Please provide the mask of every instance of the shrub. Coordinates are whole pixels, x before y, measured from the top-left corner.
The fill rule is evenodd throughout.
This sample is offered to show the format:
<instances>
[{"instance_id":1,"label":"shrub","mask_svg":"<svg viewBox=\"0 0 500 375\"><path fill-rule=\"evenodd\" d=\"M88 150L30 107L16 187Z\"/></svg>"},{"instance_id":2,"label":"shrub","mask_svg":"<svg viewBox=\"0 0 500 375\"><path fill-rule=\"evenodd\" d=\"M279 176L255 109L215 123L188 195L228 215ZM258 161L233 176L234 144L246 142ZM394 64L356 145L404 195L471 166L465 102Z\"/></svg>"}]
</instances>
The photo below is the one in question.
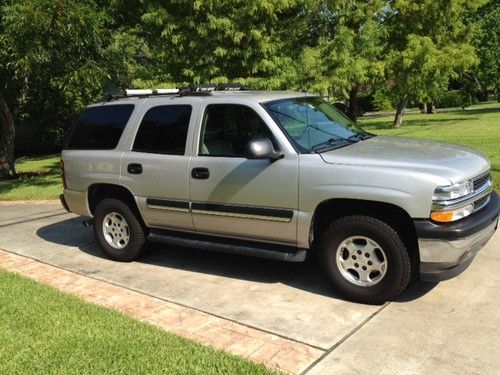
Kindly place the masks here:
<instances>
[{"instance_id":1,"label":"shrub","mask_svg":"<svg viewBox=\"0 0 500 375\"><path fill-rule=\"evenodd\" d=\"M361 115L366 112L369 112L374 111L373 104L373 99L371 93L370 94L360 95L358 97L358 111Z\"/></svg>"},{"instance_id":2,"label":"shrub","mask_svg":"<svg viewBox=\"0 0 500 375\"><path fill-rule=\"evenodd\" d=\"M373 104L374 110L379 111L391 111L394 109L391 98L387 94L382 91L377 90L373 94Z\"/></svg>"},{"instance_id":3,"label":"shrub","mask_svg":"<svg viewBox=\"0 0 500 375\"><path fill-rule=\"evenodd\" d=\"M389 111L393 110L393 105L390 97L386 93L381 90L376 90L364 95L359 95L358 100L358 107L361 114L365 112L382 111Z\"/></svg>"},{"instance_id":4,"label":"shrub","mask_svg":"<svg viewBox=\"0 0 500 375\"><path fill-rule=\"evenodd\" d=\"M461 90L451 90L444 93L436 102L436 106L439 108L449 108L458 107L465 108L477 102L477 100L472 94L467 91Z\"/></svg>"}]
</instances>

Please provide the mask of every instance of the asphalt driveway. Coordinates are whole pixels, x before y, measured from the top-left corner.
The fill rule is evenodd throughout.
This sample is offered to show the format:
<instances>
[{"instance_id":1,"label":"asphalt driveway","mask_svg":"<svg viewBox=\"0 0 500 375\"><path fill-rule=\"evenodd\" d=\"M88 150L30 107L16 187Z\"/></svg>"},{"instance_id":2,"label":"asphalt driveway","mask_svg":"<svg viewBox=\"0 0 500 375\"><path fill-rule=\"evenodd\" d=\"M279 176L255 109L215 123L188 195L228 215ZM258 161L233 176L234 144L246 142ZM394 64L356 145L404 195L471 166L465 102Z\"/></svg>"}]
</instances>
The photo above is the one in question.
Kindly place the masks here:
<instances>
[{"instance_id":1,"label":"asphalt driveway","mask_svg":"<svg viewBox=\"0 0 500 375\"><path fill-rule=\"evenodd\" d=\"M500 237L498 233L481 252L467 271L457 278L438 284L417 283L396 301L380 306L361 305L342 300L331 290L314 262L294 264L156 245L149 246L139 261L128 263L113 262L105 258L96 245L91 228L82 226L82 218L64 212L57 204L4 204L0 205L0 248L72 271L227 319L323 350L325 354L309 367L308 373L427 373L431 372L496 374L500 365L500 306L497 299L500 276Z\"/></svg>"}]
</instances>

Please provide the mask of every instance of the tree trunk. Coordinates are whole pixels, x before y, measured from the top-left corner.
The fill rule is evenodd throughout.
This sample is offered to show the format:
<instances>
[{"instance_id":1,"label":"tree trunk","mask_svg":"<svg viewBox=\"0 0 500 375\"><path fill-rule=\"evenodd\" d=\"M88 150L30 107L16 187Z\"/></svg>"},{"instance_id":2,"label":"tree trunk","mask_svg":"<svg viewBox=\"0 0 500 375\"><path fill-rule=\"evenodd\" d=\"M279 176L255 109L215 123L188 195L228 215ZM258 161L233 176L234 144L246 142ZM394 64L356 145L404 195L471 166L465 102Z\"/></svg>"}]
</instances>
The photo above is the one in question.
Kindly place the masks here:
<instances>
[{"instance_id":1,"label":"tree trunk","mask_svg":"<svg viewBox=\"0 0 500 375\"><path fill-rule=\"evenodd\" d=\"M422 114L428 113L427 112L427 103L423 103L422 102L421 107L420 109Z\"/></svg>"},{"instance_id":2,"label":"tree trunk","mask_svg":"<svg viewBox=\"0 0 500 375\"><path fill-rule=\"evenodd\" d=\"M397 129L398 128L402 127L403 123L403 117L406 107L408 100L406 97L399 101L397 105L397 109L394 121L394 125Z\"/></svg>"},{"instance_id":3,"label":"tree trunk","mask_svg":"<svg viewBox=\"0 0 500 375\"><path fill-rule=\"evenodd\" d=\"M15 135L14 119L11 111L3 95L0 92L0 179L6 179L13 178L15 174L14 139Z\"/></svg>"},{"instance_id":4,"label":"tree trunk","mask_svg":"<svg viewBox=\"0 0 500 375\"><path fill-rule=\"evenodd\" d=\"M477 96L480 102L487 101L488 99L488 92L487 88L483 86L476 75L474 75L472 76L476 85L478 92Z\"/></svg>"},{"instance_id":5,"label":"tree trunk","mask_svg":"<svg viewBox=\"0 0 500 375\"><path fill-rule=\"evenodd\" d=\"M428 103L427 106L427 113L430 114L436 113L435 105L432 103Z\"/></svg>"},{"instance_id":6,"label":"tree trunk","mask_svg":"<svg viewBox=\"0 0 500 375\"><path fill-rule=\"evenodd\" d=\"M352 119L355 123L357 119L358 99L358 86L353 86L349 93L349 103L348 114L351 119Z\"/></svg>"}]
</instances>

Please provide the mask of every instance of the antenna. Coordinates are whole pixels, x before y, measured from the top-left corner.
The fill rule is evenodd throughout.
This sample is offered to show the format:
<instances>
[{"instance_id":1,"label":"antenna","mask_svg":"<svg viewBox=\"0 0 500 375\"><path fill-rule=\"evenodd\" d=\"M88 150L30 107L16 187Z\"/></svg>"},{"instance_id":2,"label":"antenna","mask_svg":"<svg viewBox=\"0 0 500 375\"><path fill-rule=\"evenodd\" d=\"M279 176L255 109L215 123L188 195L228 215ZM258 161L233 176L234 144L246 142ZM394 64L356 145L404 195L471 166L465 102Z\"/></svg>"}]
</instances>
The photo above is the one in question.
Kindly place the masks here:
<instances>
[{"instance_id":1,"label":"antenna","mask_svg":"<svg viewBox=\"0 0 500 375\"><path fill-rule=\"evenodd\" d=\"M304 94L304 102L306 105L305 104L306 118L306 126L308 130L307 134L308 136L308 140L309 148L311 148L310 132L308 115L308 111L309 107L306 101L307 97L307 91L303 90Z\"/></svg>"}]
</instances>

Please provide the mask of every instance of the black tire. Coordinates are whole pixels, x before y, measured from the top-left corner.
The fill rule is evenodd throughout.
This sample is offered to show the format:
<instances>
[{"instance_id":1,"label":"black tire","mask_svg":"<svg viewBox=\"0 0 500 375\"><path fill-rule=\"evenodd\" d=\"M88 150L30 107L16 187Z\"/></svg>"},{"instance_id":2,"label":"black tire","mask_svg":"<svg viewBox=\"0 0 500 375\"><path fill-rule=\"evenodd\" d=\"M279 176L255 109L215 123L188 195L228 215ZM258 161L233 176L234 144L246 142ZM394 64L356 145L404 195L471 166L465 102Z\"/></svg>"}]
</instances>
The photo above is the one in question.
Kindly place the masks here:
<instances>
[{"instance_id":1,"label":"black tire","mask_svg":"<svg viewBox=\"0 0 500 375\"><path fill-rule=\"evenodd\" d=\"M407 249L397 232L383 221L367 216L356 215L339 218L332 223L325 232L320 243L320 258L328 276L336 290L347 299L358 302L370 304L381 304L396 297L408 286L411 275L411 259ZM349 237L363 236L373 240L383 249L384 258L386 262L385 274L376 284L367 286L355 285L356 281L348 280L345 273L337 263L337 250ZM345 248L341 248L338 255L345 257L345 251L352 257ZM354 269L354 279L359 276ZM372 274L377 275L377 271ZM361 260L363 255L359 256Z\"/></svg>"},{"instance_id":2,"label":"black tire","mask_svg":"<svg viewBox=\"0 0 500 375\"><path fill-rule=\"evenodd\" d=\"M117 199L107 198L99 202L95 208L94 217L94 233L98 243L105 254L115 261L128 262L135 260L139 255L146 241L145 233L140 221L132 209L125 203ZM103 227L104 218L111 213L116 213L120 215L125 219L129 229L129 239L127 245L120 249L115 248L109 244L105 238Z\"/></svg>"}]
</instances>

